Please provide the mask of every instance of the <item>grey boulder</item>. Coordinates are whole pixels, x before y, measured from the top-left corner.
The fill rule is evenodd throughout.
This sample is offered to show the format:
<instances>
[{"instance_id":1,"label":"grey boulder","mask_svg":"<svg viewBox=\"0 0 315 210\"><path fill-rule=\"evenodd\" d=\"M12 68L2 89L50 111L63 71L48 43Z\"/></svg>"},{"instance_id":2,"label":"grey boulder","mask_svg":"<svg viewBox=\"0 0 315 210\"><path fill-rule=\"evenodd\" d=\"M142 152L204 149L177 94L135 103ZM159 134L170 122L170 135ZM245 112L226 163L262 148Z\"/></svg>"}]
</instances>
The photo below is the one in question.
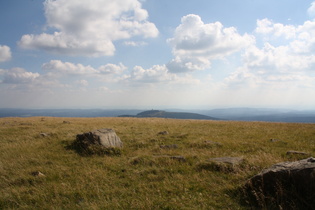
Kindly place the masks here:
<instances>
[{"instance_id":1,"label":"grey boulder","mask_svg":"<svg viewBox=\"0 0 315 210\"><path fill-rule=\"evenodd\" d=\"M285 162L276 164L264 170L260 173L250 179L245 185L244 191L246 194L248 202L261 208L274 209L313 209L315 205L315 159L313 157L293 162Z\"/></svg>"},{"instance_id":2,"label":"grey boulder","mask_svg":"<svg viewBox=\"0 0 315 210\"><path fill-rule=\"evenodd\" d=\"M78 142L84 142L85 144L100 145L106 148L121 148L123 147L123 143L120 139L116 134L114 130L109 128L102 128L104 129L100 129L85 133L76 135L76 138Z\"/></svg>"}]
</instances>

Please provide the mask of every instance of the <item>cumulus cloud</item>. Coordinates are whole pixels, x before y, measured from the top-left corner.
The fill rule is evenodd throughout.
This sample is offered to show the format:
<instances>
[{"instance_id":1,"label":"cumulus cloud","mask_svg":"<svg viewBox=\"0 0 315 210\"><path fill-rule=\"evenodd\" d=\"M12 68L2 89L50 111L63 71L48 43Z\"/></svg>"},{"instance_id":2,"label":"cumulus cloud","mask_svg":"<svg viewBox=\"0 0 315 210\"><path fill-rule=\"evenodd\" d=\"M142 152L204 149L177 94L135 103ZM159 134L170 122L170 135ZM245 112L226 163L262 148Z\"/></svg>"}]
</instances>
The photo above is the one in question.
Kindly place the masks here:
<instances>
[{"instance_id":1,"label":"cumulus cloud","mask_svg":"<svg viewBox=\"0 0 315 210\"><path fill-rule=\"evenodd\" d=\"M76 64L69 62L63 62L59 60L52 60L47 63L42 64L42 69L48 72L52 75L59 76L69 75L86 76L93 76L103 74L119 74L123 73L124 70L126 70L126 66L124 66L121 62L119 65L113 64L108 63L110 64L103 65L97 68L94 68L89 65L86 66L80 63Z\"/></svg>"},{"instance_id":2,"label":"cumulus cloud","mask_svg":"<svg viewBox=\"0 0 315 210\"><path fill-rule=\"evenodd\" d=\"M239 70L231 74L225 81L233 87L238 86L260 87L277 88L283 88L302 87L306 88L315 87L315 78L314 74L315 64L315 38L315 21L307 21L302 24L297 26L285 25L266 19L257 21L257 27L255 32L261 34L265 42L263 47L252 46L246 49L243 55L243 66L240 67Z\"/></svg>"},{"instance_id":3,"label":"cumulus cloud","mask_svg":"<svg viewBox=\"0 0 315 210\"><path fill-rule=\"evenodd\" d=\"M315 2L312 2L310 7L309 7L307 11L309 16L311 17L315 17Z\"/></svg>"},{"instance_id":4,"label":"cumulus cloud","mask_svg":"<svg viewBox=\"0 0 315 210\"><path fill-rule=\"evenodd\" d=\"M7 61L11 59L11 52L10 47L9 47L5 45L0 45L0 62L3 62Z\"/></svg>"},{"instance_id":5,"label":"cumulus cloud","mask_svg":"<svg viewBox=\"0 0 315 210\"><path fill-rule=\"evenodd\" d=\"M113 64L109 64L103 65L98 68L98 71L103 74L120 74L124 72L127 68L126 66L125 66L121 63L118 64L120 65Z\"/></svg>"},{"instance_id":6,"label":"cumulus cloud","mask_svg":"<svg viewBox=\"0 0 315 210\"><path fill-rule=\"evenodd\" d=\"M148 69L144 69L143 67L139 66L135 66L132 71L131 74L125 79L133 83L151 83L149 84L158 83L163 83L184 84L195 84L199 83L199 80L195 79L188 75L180 76L177 75L173 73L169 72L168 68L164 65L154 65L154 66Z\"/></svg>"},{"instance_id":7,"label":"cumulus cloud","mask_svg":"<svg viewBox=\"0 0 315 210\"><path fill-rule=\"evenodd\" d=\"M0 73L0 78L2 77L1 83L8 84L20 84L33 83L36 79L40 77L40 74L31 72L27 72L25 69L21 68L13 68L9 70L1 70Z\"/></svg>"},{"instance_id":8,"label":"cumulus cloud","mask_svg":"<svg viewBox=\"0 0 315 210\"><path fill-rule=\"evenodd\" d=\"M269 34L276 37L283 37L287 39L294 38L295 38L296 34L296 30L295 26L291 25L286 25L279 23L272 23L274 22L266 18L265 19L259 20L257 20L257 27L255 30L256 33L265 35Z\"/></svg>"},{"instance_id":9,"label":"cumulus cloud","mask_svg":"<svg viewBox=\"0 0 315 210\"><path fill-rule=\"evenodd\" d=\"M42 67L43 70L52 72L56 74L66 75L64 74L71 75L88 75L97 73L97 70L90 66L85 66L81 64L75 64L68 62L63 62L59 60L51 60L50 62L46 63L43 64Z\"/></svg>"},{"instance_id":10,"label":"cumulus cloud","mask_svg":"<svg viewBox=\"0 0 315 210\"><path fill-rule=\"evenodd\" d=\"M45 14L47 21L47 29L56 31L53 33L43 33L38 35L30 34L23 35L19 43L22 48L29 49L38 49L60 54L75 56L109 56L115 53L115 47L112 41L124 39L128 39L134 36L155 37L158 35L158 30L154 24L148 21L148 15L147 11L141 8L141 3L137 0L118 0L114 1L108 0L96 0L92 3L88 1L66 0L46 0L44 4L45 10Z\"/></svg>"},{"instance_id":11,"label":"cumulus cloud","mask_svg":"<svg viewBox=\"0 0 315 210\"><path fill-rule=\"evenodd\" d=\"M253 44L255 41L254 37L247 34L240 35L234 27L225 27L219 22L205 24L198 15L192 14L185 16L181 19L181 24L176 29L173 38L167 39L173 48L173 53L175 57L167 66L173 72L183 72L206 69L210 67L211 60L216 59L220 59L233 53L241 50Z\"/></svg>"}]
</instances>

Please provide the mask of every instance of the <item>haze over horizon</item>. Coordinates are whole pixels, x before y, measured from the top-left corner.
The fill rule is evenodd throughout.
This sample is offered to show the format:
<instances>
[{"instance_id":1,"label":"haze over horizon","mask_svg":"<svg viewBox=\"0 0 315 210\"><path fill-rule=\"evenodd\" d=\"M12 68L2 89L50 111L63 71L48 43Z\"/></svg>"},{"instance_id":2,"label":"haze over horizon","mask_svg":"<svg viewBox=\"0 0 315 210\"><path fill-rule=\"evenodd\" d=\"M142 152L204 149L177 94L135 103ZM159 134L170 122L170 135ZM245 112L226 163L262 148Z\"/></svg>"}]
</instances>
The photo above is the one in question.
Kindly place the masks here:
<instances>
[{"instance_id":1,"label":"haze over horizon","mask_svg":"<svg viewBox=\"0 0 315 210\"><path fill-rule=\"evenodd\" d=\"M74 0L12 0L0 2L0 108L86 108L193 109L202 109L239 107L307 109L314 109L315 103L315 1L283 0L275 1L267 0L247 1L224 0L220 1L206 0L185 1L173 0L96 0L92 1Z\"/></svg>"}]
</instances>

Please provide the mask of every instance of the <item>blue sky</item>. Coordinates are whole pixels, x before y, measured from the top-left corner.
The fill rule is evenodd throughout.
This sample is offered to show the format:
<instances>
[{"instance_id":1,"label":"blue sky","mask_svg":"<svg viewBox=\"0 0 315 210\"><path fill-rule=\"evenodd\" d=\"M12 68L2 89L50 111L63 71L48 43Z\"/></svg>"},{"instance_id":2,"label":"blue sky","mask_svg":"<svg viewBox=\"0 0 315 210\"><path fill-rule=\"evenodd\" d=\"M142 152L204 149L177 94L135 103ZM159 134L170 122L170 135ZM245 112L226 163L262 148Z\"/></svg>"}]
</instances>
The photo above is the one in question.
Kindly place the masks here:
<instances>
[{"instance_id":1,"label":"blue sky","mask_svg":"<svg viewBox=\"0 0 315 210\"><path fill-rule=\"evenodd\" d=\"M207 109L222 107L257 107L311 109L315 107L315 2L295 0L241 0L196 0L192 1L166 0L95 0L91 1L71 0L0 0L0 108L157 108Z\"/></svg>"}]
</instances>

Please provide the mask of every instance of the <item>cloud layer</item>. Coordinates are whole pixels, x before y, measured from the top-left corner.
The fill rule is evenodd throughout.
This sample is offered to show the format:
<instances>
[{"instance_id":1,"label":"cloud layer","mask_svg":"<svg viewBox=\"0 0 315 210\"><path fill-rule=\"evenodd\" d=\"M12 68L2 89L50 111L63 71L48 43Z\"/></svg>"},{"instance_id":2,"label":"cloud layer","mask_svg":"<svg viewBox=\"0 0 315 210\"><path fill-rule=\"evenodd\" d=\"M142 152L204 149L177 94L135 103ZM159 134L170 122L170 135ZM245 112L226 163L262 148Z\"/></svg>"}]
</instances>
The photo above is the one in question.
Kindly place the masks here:
<instances>
[{"instance_id":1,"label":"cloud layer","mask_svg":"<svg viewBox=\"0 0 315 210\"><path fill-rule=\"evenodd\" d=\"M203 70L210 67L211 60L223 58L235 52L237 52L251 45L255 42L255 38L247 34L241 35L237 32L236 28L232 27L226 28L220 22L208 23L204 23L198 15L192 14L182 17L180 25L175 30L174 37L167 40L173 48L172 52L175 57L168 64L168 68L173 72L186 72L198 70Z\"/></svg>"},{"instance_id":2,"label":"cloud layer","mask_svg":"<svg viewBox=\"0 0 315 210\"><path fill-rule=\"evenodd\" d=\"M12 56L11 53L11 51L9 47L5 45L0 45L0 62L4 62L10 60Z\"/></svg>"},{"instance_id":3,"label":"cloud layer","mask_svg":"<svg viewBox=\"0 0 315 210\"><path fill-rule=\"evenodd\" d=\"M31 34L23 35L19 42L19 46L26 49L36 49L59 54L74 56L109 56L114 55L115 51L114 41L124 39L128 39L134 36L141 36L146 38L151 37L156 37L158 34L158 30L154 24L148 21L148 15L147 11L141 8L141 3L137 0L95 0L92 5L89 1L65 0L45 0L45 14L47 21L47 30L53 33Z\"/></svg>"}]
</instances>

